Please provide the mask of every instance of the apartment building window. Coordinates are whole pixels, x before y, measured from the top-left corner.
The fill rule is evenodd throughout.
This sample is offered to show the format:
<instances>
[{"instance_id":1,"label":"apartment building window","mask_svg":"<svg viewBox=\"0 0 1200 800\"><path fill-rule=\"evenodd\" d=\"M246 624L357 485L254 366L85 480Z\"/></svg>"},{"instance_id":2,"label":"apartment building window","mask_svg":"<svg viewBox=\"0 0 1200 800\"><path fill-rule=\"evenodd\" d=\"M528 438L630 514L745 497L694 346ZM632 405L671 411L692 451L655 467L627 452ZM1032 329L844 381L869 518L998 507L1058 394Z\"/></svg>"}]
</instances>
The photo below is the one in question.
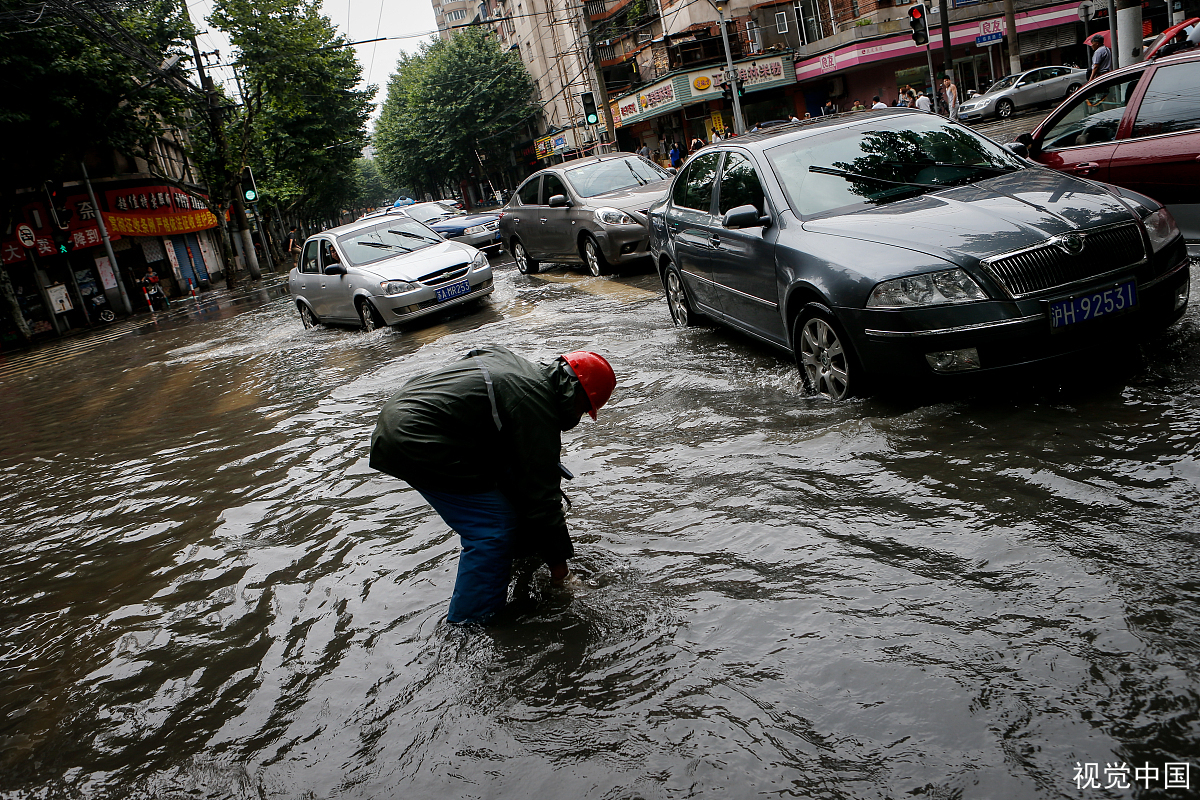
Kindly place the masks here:
<instances>
[{"instance_id":1,"label":"apartment building window","mask_svg":"<svg viewBox=\"0 0 1200 800\"><path fill-rule=\"evenodd\" d=\"M606 10L606 5L605 0L587 0L586 5L587 12L589 16L604 14Z\"/></svg>"},{"instance_id":2,"label":"apartment building window","mask_svg":"<svg viewBox=\"0 0 1200 800\"><path fill-rule=\"evenodd\" d=\"M617 56L615 46L609 45L607 46L601 46L598 48L599 58L601 61L605 61L615 59Z\"/></svg>"},{"instance_id":3,"label":"apartment building window","mask_svg":"<svg viewBox=\"0 0 1200 800\"><path fill-rule=\"evenodd\" d=\"M860 15L860 8L859 3L855 0L851 0L851 4L852 16L857 19Z\"/></svg>"},{"instance_id":4,"label":"apartment building window","mask_svg":"<svg viewBox=\"0 0 1200 800\"><path fill-rule=\"evenodd\" d=\"M747 23L747 34L750 46L750 51L753 53L761 52L762 48L758 25L752 20Z\"/></svg>"},{"instance_id":5,"label":"apartment building window","mask_svg":"<svg viewBox=\"0 0 1200 800\"><path fill-rule=\"evenodd\" d=\"M775 20L777 33L784 34L788 32L788 25L786 12L777 12L775 15Z\"/></svg>"},{"instance_id":6,"label":"apartment building window","mask_svg":"<svg viewBox=\"0 0 1200 800\"><path fill-rule=\"evenodd\" d=\"M446 15L448 21L452 22L461 20L467 18L467 11L460 9L450 12Z\"/></svg>"}]
</instances>

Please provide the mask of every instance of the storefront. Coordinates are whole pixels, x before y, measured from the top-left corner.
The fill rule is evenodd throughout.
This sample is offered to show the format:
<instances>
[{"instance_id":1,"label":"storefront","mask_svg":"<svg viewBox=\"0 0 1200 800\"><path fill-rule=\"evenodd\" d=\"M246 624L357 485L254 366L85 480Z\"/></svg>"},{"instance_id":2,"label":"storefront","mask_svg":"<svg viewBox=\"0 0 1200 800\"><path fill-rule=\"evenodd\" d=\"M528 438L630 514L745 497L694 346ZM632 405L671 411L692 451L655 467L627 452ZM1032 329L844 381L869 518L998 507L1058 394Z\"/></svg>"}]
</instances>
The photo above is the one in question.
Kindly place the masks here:
<instances>
[{"instance_id":1,"label":"storefront","mask_svg":"<svg viewBox=\"0 0 1200 800\"><path fill-rule=\"evenodd\" d=\"M622 150L635 151L645 144L662 162L674 141L686 146L693 137L710 141L714 130L727 130L733 127L732 103L723 99L724 65L716 64L704 68L675 74L611 101L612 116L617 129L618 142ZM734 62L745 89L741 101L745 124L751 128L755 123L788 118L792 107L787 89L795 83L795 72L791 52L777 54Z\"/></svg>"},{"instance_id":2,"label":"storefront","mask_svg":"<svg viewBox=\"0 0 1200 800\"><path fill-rule=\"evenodd\" d=\"M18 221L31 233L27 245L21 241L18 228L0 242L0 261L6 277L0 284L0 349L23 344L22 325L36 338L60 335L74 328L90 326L114 313L124 313L124 293L136 313L145 310L141 282L148 269L154 268L168 294L180 294L209 286L217 252L211 237L218 223L201 198L147 179L95 180L93 186L100 209L95 209L84 185L67 186L61 193L62 203L52 215L45 196L34 193L21 208ZM97 217L102 212L117 265L113 265L104 244Z\"/></svg>"},{"instance_id":3,"label":"storefront","mask_svg":"<svg viewBox=\"0 0 1200 800\"><path fill-rule=\"evenodd\" d=\"M874 40L857 42L802 61L796 65L797 79L810 113L830 98L841 111L848 110L856 99L869 106L871 97L877 94L886 104L895 105L899 87L907 85L917 88L928 87L929 77L925 47L916 46L908 32ZM1007 58L994 34L1008 35L1003 15L951 24L951 44L956 83L963 98L969 90L984 91L998 77L1007 73ZM1016 13L1019 47L1023 63L1031 67L1043 63L1066 63L1072 59L1078 42L1078 4L1063 4ZM941 36L939 27L931 30L932 60L938 76L942 74Z\"/></svg>"}]
</instances>

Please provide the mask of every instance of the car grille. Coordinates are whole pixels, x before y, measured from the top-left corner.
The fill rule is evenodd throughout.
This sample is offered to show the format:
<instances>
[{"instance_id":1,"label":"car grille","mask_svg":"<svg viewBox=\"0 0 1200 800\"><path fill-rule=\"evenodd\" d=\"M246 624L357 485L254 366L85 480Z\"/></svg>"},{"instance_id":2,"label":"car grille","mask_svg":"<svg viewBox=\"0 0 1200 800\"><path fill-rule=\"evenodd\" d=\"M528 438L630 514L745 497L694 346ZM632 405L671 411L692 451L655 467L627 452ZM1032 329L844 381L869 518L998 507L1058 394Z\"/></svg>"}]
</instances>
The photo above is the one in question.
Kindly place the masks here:
<instances>
[{"instance_id":1,"label":"car grille","mask_svg":"<svg viewBox=\"0 0 1200 800\"><path fill-rule=\"evenodd\" d=\"M427 274L418 278L420 283L430 286L435 286L446 283L460 278L466 275L469 269L469 263L463 263Z\"/></svg>"},{"instance_id":2,"label":"car grille","mask_svg":"<svg viewBox=\"0 0 1200 800\"><path fill-rule=\"evenodd\" d=\"M499 219L485 224L485 229L489 231L494 231L498 230L499 226Z\"/></svg>"},{"instance_id":3,"label":"car grille","mask_svg":"<svg viewBox=\"0 0 1200 800\"><path fill-rule=\"evenodd\" d=\"M1135 222L1079 232L1083 247L1077 254L1071 254L1059 242L1069 237L1056 237L1032 248L983 260L982 265L1010 296L1016 299L1057 288L1137 265L1146 258L1140 231Z\"/></svg>"}]
</instances>

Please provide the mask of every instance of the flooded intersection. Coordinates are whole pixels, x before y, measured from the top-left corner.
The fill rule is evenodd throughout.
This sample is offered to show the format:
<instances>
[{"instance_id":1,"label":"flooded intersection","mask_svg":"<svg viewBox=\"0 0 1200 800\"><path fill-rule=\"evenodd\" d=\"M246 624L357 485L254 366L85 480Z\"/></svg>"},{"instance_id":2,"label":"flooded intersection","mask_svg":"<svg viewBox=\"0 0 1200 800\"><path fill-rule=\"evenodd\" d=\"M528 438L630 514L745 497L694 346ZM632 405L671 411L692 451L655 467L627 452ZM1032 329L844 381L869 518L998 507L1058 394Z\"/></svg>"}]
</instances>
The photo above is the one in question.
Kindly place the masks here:
<instances>
[{"instance_id":1,"label":"flooded intersection","mask_svg":"<svg viewBox=\"0 0 1200 800\"><path fill-rule=\"evenodd\" d=\"M286 296L203 322L170 325L0 379L2 500L0 797L516 797L613 798L737 797L892 798L1190 797L1200 783L1200 607L1196 546L1200 530L1200 334L1197 312L1111 369L1057 384L933 402L875 399L838 404L803 396L796 368L784 358L726 330L675 330L653 274L601 280L561 271L527 277L500 267L495 296L482 307L401 331L304 330ZM599 418L563 435L577 560L587 590L572 599L546 593L537 607L494 629L456 629L445 624L459 541L412 489L367 467L367 440L382 402L407 378L491 341L538 360L575 348L603 352L617 370L618 390ZM1189 764L1190 788L1170 784L1169 764Z\"/></svg>"}]
</instances>

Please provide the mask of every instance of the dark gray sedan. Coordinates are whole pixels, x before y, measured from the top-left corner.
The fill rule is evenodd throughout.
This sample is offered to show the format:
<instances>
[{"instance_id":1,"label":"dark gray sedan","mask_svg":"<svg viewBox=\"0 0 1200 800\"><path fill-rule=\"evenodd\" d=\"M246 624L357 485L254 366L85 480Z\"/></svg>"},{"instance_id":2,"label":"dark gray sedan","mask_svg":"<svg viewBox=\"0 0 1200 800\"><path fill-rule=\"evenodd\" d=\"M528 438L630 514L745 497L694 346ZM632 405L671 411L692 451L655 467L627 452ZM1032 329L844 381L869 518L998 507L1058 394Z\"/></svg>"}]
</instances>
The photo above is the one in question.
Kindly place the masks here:
<instances>
[{"instance_id":1,"label":"dark gray sedan","mask_svg":"<svg viewBox=\"0 0 1200 800\"><path fill-rule=\"evenodd\" d=\"M825 118L724 142L694 156L676 178L667 199L650 210L652 250L675 323L690 326L703 314L795 354L809 390L838 399L867 389L874 377L921 384L937 376L979 374L1060 357L1169 325L1185 313L1190 271L1184 242L1170 213L1154 200L1134 192L1037 167L965 127L922 112L890 110Z\"/></svg>"},{"instance_id":2,"label":"dark gray sedan","mask_svg":"<svg viewBox=\"0 0 1200 800\"><path fill-rule=\"evenodd\" d=\"M569 161L534 174L521 185L501 213L500 231L521 273L537 273L541 261L583 264L592 275L600 276L615 266L647 258L648 248L647 208L662 198L670 184L671 173L637 155L618 153Z\"/></svg>"}]
</instances>

